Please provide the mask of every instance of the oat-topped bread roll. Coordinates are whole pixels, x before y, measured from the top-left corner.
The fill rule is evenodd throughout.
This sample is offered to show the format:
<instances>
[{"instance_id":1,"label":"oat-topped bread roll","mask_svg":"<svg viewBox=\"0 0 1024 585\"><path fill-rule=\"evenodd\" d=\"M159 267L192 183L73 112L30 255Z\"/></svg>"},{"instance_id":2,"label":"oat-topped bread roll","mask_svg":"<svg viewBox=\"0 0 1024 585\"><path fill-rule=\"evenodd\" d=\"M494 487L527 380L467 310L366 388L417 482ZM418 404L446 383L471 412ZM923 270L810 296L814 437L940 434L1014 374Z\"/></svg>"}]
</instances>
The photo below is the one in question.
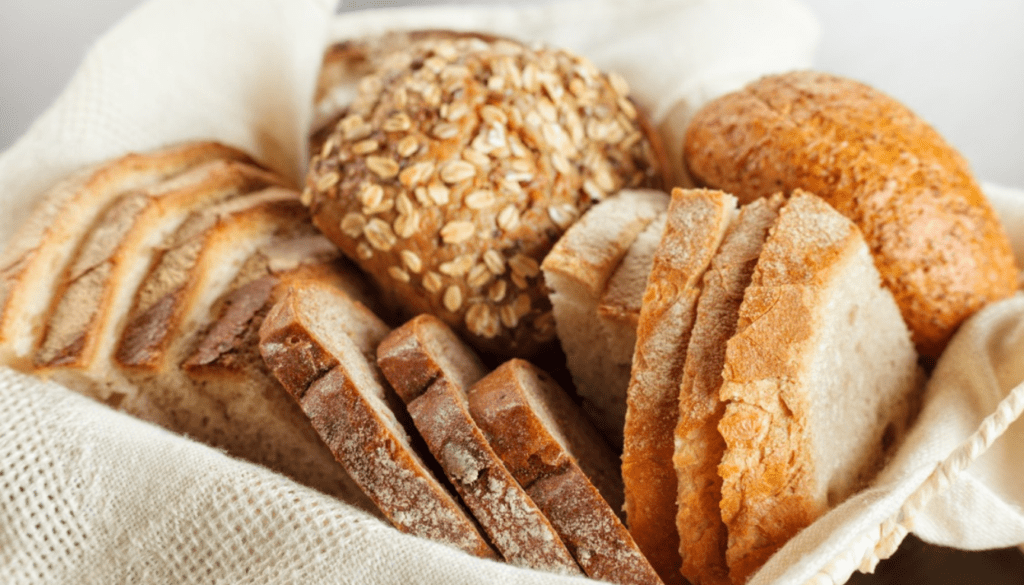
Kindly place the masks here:
<instances>
[{"instance_id":1,"label":"oat-topped bread roll","mask_svg":"<svg viewBox=\"0 0 1024 585\"><path fill-rule=\"evenodd\" d=\"M1006 235L963 159L933 128L897 101L861 83L818 72L795 72L764 78L711 103L695 116L687 132L684 152L687 168L697 182L733 193L743 202L774 193L801 188L819 195L857 224L864 234L886 286L893 292L921 354L935 358L961 322L987 303L1013 294L1017 283L1013 257Z\"/></svg>"},{"instance_id":2,"label":"oat-topped bread roll","mask_svg":"<svg viewBox=\"0 0 1024 585\"><path fill-rule=\"evenodd\" d=\"M358 94L312 161L304 196L318 226L381 285L407 314L430 313L437 315L481 349L493 353L527 355L555 337L555 327L538 266L556 239L593 203L626 187L661 186L660 152L631 100L622 77L601 73L588 61L565 51L543 48L531 49L510 40L473 37L440 38L427 35L386 56L376 70L358 83Z\"/></svg>"}]
</instances>

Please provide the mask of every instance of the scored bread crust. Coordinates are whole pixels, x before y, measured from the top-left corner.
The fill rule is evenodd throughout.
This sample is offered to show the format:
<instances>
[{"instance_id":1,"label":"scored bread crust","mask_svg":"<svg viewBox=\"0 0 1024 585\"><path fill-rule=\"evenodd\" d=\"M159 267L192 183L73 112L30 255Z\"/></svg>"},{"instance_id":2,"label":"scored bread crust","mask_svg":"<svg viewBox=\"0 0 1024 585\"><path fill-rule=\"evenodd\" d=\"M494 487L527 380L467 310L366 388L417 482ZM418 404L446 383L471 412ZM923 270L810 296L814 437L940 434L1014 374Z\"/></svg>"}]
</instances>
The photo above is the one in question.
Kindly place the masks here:
<instances>
[{"instance_id":1,"label":"scored bread crust","mask_svg":"<svg viewBox=\"0 0 1024 585\"><path fill-rule=\"evenodd\" d=\"M621 363L631 361L633 346L629 341L607 336L598 313L598 305L607 285L640 233L668 206L669 194L652 190L623 190L614 196L598 203L584 214L556 243L541 265L550 294L557 331L576 390L584 401L584 409L603 433L614 445L621 445L628 373L623 376ZM629 355L623 360L619 354L628 345Z\"/></svg>"},{"instance_id":2,"label":"scored bread crust","mask_svg":"<svg viewBox=\"0 0 1024 585\"><path fill-rule=\"evenodd\" d=\"M628 389L622 461L622 475L625 487L625 510L631 534L665 583L681 583L679 546L680 538L676 527L677 505L677 480L673 463L675 427L679 416L679 390L691 328L694 320L701 278L715 253L735 213L736 199L722 192L703 190L683 190L673 189L665 229L654 258L640 313L631 377Z\"/></svg>"},{"instance_id":3,"label":"scored bread crust","mask_svg":"<svg viewBox=\"0 0 1024 585\"><path fill-rule=\"evenodd\" d=\"M45 330L33 357L37 372L46 375L61 369L89 370L104 362L116 342L117 333L137 286L143 279L158 245L184 221L194 210L259 189L284 184L276 175L244 163L217 160L195 168L179 176L144 191L130 193L111 203L98 218L61 277L58 296L47 318Z\"/></svg>"},{"instance_id":4,"label":"scored bread crust","mask_svg":"<svg viewBox=\"0 0 1024 585\"><path fill-rule=\"evenodd\" d=\"M678 481L678 508L677 523L682 561L681 574L694 585L731 585L726 561L727 535L720 511L722 481L717 471L726 447L717 426L726 408L719 396L727 342L735 330L741 303L769 229L773 224L784 201L780 193L769 198L759 199L741 208L704 276L679 390L679 417L675 432L675 450L673 459Z\"/></svg>"},{"instance_id":5,"label":"scored bread crust","mask_svg":"<svg viewBox=\"0 0 1024 585\"><path fill-rule=\"evenodd\" d=\"M58 280L77 246L95 219L109 203L126 193L146 188L212 160L231 160L255 164L249 156L239 150L213 142L192 142L143 153L134 153L80 170L57 184L46 193L18 232L6 245L0 261L0 358L6 363L28 360L43 326L42 322L58 288Z\"/></svg>"},{"instance_id":6,"label":"scored bread crust","mask_svg":"<svg viewBox=\"0 0 1024 585\"><path fill-rule=\"evenodd\" d=\"M565 574L581 574L580 569L548 520L505 467L470 414L466 394L469 387L487 374L487 370L473 351L460 340L441 320L429 315L419 315L395 330L378 346L378 364L399 395L406 402L410 416L431 452L440 464L449 480L506 561L516 565Z\"/></svg>"},{"instance_id":7,"label":"scored bread crust","mask_svg":"<svg viewBox=\"0 0 1024 585\"><path fill-rule=\"evenodd\" d=\"M375 364L376 348L391 330L360 303L353 301L342 291L310 282L289 289L285 296L271 309L260 328L260 351L272 372L299 404L322 439L349 474L392 524L401 531L447 544L483 558L496 558L495 554L470 518L442 484L433 475L411 445L410 438L388 403L382 375Z\"/></svg>"},{"instance_id":8,"label":"scored bread crust","mask_svg":"<svg viewBox=\"0 0 1024 585\"><path fill-rule=\"evenodd\" d=\"M882 286L859 229L818 197L796 190L783 208L763 248L739 312L736 334L728 341L720 396L727 408L718 427L727 445L718 470L723 480L720 509L729 534L727 558L733 583L743 583L786 541L868 481L908 426L922 379L913 345L891 294ZM826 326L836 329L832 338L826 337ZM873 317L869 328L855 326Z\"/></svg>"},{"instance_id":9,"label":"scored bread crust","mask_svg":"<svg viewBox=\"0 0 1024 585\"><path fill-rule=\"evenodd\" d=\"M803 71L765 77L740 90L711 102L694 117L685 138L685 162L697 183L732 192L744 202L782 190L804 189L822 197L861 228L886 286L892 291L923 355L936 358L960 322L986 304L1015 293L1018 275L1006 233L971 173L968 163L928 124L896 100L864 84L823 73Z\"/></svg>"},{"instance_id":10,"label":"scored bread crust","mask_svg":"<svg viewBox=\"0 0 1024 585\"><path fill-rule=\"evenodd\" d=\"M614 511L622 500L616 469L617 459L575 404L551 378L525 360L513 359L500 366L474 385L468 393L470 412L505 465L549 519L586 574L593 578L623 585L660 584L661 580L634 542Z\"/></svg>"}]
</instances>

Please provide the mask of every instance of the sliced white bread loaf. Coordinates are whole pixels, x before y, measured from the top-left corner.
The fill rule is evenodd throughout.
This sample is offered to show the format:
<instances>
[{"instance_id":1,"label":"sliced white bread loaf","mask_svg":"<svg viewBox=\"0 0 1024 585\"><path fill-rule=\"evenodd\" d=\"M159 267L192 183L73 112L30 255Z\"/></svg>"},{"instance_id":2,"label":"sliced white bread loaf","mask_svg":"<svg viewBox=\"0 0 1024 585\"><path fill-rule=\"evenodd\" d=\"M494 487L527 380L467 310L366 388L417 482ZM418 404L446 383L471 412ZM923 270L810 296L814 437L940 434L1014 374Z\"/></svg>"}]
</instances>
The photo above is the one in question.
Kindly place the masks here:
<instances>
[{"instance_id":1,"label":"sliced white bread loaf","mask_svg":"<svg viewBox=\"0 0 1024 585\"><path fill-rule=\"evenodd\" d=\"M148 270L158 246L194 211L252 191L282 185L281 179L254 166L235 162L213 161L146 190L129 193L115 200L100 213L57 284L59 294L47 318L44 332L34 356L37 373L56 374L59 370L72 368L87 371L107 362L135 292Z\"/></svg>"},{"instance_id":2,"label":"sliced white bread loaf","mask_svg":"<svg viewBox=\"0 0 1024 585\"><path fill-rule=\"evenodd\" d=\"M476 355L441 319L425 314L414 318L393 331L378 347L378 364L400 397L405 401L412 420L426 444L465 503L507 562L544 571L566 574L581 574L580 569L547 518L504 466L471 416L466 395L468 388L489 372Z\"/></svg>"},{"instance_id":3,"label":"sliced white bread loaf","mask_svg":"<svg viewBox=\"0 0 1024 585\"><path fill-rule=\"evenodd\" d=\"M471 414L504 464L546 515L585 573L593 578L619 584L661 584L657 574L637 547L615 512L622 500L616 457L564 390L546 374L525 360L513 359L500 366L471 387L468 396Z\"/></svg>"},{"instance_id":4,"label":"sliced white bread loaf","mask_svg":"<svg viewBox=\"0 0 1024 585\"><path fill-rule=\"evenodd\" d=\"M110 203L127 194L145 189L212 160L252 161L247 155L233 148L210 142L200 142L173 146L152 152L126 155L116 160L84 169L65 179L48 191L19 231L5 247L0 263L0 362L26 367L40 335L47 312L60 287L59 282L75 251L96 219Z\"/></svg>"},{"instance_id":5,"label":"sliced white bread loaf","mask_svg":"<svg viewBox=\"0 0 1024 585\"><path fill-rule=\"evenodd\" d=\"M727 533L719 509L722 482L717 470L726 446L717 428L726 407L719 397L726 344L735 331L741 303L769 229L776 219L784 198L779 194L773 197L760 199L741 208L704 276L679 390L679 417L675 432L675 451L673 460L678 480L678 504L677 523L682 561L681 574L693 585L731 585L726 559Z\"/></svg>"},{"instance_id":6,"label":"sliced white bread loaf","mask_svg":"<svg viewBox=\"0 0 1024 585\"><path fill-rule=\"evenodd\" d=\"M793 535L859 488L880 468L889 447L902 435L915 408L921 376L908 330L890 293L881 287L879 276L859 229L818 197L795 191L768 236L740 308L736 334L728 341L721 394L727 406L719 427L727 447L718 470L723 480L721 512L729 533L727 558L733 583L742 583Z\"/></svg>"},{"instance_id":7,"label":"sliced white bread loaf","mask_svg":"<svg viewBox=\"0 0 1024 585\"><path fill-rule=\"evenodd\" d=\"M719 246L736 210L736 198L721 192L704 190L681 190L673 190L665 228L654 258L640 313L630 384L628 389L622 461L622 475L625 487L625 509L630 533L666 583L682 583L677 526L677 482L673 462L675 429L679 415L679 391L689 338L694 321L702 276Z\"/></svg>"},{"instance_id":8,"label":"sliced white bread loaf","mask_svg":"<svg viewBox=\"0 0 1024 585\"><path fill-rule=\"evenodd\" d=\"M410 436L398 419L392 405L399 400L387 397L388 391L375 361L376 348L391 330L370 311L338 289L311 281L292 287L270 311L260 328L260 351L272 372L299 404L331 452L385 516L398 530L447 544L487 559L496 556L473 522L443 484L436 479L413 447Z\"/></svg>"},{"instance_id":9,"label":"sliced white bread loaf","mask_svg":"<svg viewBox=\"0 0 1024 585\"><path fill-rule=\"evenodd\" d=\"M626 396L631 376L633 356L635 351L640 310L645 289L656 251L666 225L667 211L662 211L636 238L610 279L597 307L597 319L602 330L607 353L602 360L607 378L604 382L608 398L608 406L613 415L617 429L613 436L618 437L620 447L626 412Z\"/></svg>"},{"instance_id":10,"label":"sliced white bread loaf","mask_svg":"<svg viewBox=\"0 0 1024 585\"><path fill-rule=\"evenodd\" d=\"M612 345L625 345L620 339L609 339L597 315L597 308L607 284L640 232L661 212L668 208L668 194L651 190L625 190L593 206L558 240L541 265L550 294L557 331L576 390L584 401L584 409L603 433L615 444L620 444L625 408L625 383L617 385L610 381L621 377L620 364L614 359L609 359ZM629 347L627 371L633 348Z\"/></svg>"}]
</instances>

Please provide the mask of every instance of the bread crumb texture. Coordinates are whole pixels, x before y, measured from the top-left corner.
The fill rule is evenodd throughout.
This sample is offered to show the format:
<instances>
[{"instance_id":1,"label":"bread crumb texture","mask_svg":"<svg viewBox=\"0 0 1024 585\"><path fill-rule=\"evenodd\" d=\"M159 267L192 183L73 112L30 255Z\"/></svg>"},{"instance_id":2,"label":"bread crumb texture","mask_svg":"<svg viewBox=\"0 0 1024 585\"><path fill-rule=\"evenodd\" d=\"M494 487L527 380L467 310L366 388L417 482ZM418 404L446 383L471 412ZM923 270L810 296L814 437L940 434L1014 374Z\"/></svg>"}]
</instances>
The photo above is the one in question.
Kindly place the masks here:
<instances>
[{"instance_id":1,"label":"bread crumb texture","mask_svg":"<svg viewBox=\"0 0 1024 585\"><path fill-rule=\"evenodd\" d=\"M555 327L538 265L555 241L591 204L627 187L660 186L661 164L621 76L602 74L589 61L565 51L526 47L507 40L457 36L414 40L381 60L380 67L359 82L357 95L312 160L304 195L319 227L365 270L376 278L408 314L435 313L481 349L502 354L525 355L555 338Z\"/></svg>"}]
</instances>

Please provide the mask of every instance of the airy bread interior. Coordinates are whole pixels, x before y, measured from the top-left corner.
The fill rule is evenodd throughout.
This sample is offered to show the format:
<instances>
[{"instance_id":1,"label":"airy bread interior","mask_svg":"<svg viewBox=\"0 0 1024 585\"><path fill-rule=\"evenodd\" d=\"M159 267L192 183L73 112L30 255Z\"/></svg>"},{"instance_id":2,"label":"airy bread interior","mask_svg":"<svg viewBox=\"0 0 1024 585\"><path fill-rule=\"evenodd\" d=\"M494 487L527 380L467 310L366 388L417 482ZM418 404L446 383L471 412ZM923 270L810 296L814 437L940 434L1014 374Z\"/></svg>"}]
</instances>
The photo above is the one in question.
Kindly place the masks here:
<instances>
[{"instance_id":1,"label":"airy bread interior","mask_svg":"<svg viewBox=\"0 0 1024 585\"><path fill-rule=\"evenodd\" d=\"M727 407L719 427L727 447L718 470L723 478L721 512L729 533L727 558L733 582L742 583L794 534L870 480L908 423L922 381L915 349L891 293L884 289L859 229L816 196L797 191L791 196L765 244L740 309L736 334L728 341L721 396Z\"/></svg>"}]
</instances>

